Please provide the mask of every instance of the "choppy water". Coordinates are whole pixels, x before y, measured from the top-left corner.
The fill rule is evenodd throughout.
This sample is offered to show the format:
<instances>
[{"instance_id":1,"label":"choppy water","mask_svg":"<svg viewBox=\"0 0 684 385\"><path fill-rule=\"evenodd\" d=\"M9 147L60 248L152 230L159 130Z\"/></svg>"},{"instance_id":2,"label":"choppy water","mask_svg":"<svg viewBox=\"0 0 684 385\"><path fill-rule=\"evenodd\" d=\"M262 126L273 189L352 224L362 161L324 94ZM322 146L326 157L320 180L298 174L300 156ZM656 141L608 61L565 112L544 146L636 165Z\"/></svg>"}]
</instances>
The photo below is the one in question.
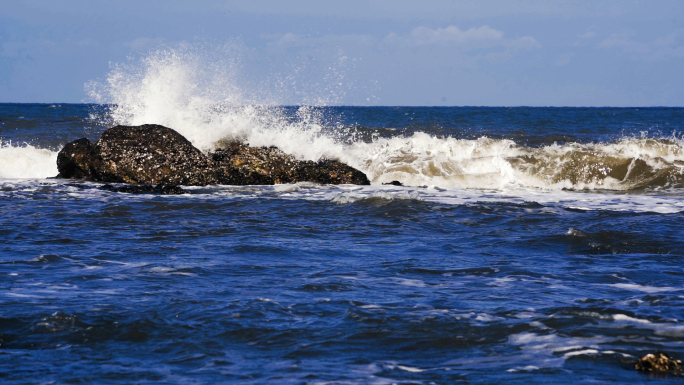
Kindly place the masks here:
<instances>
[{"instance_id":1,"label":"choppy water","mask_svg":"<svg viewBox=\"0 0 684 385\"><path fill-rule=\"evenodd\" d=\"M343 107L327 108L198 106L181 102L184 107L158 110L127 105L0 105L0 380L4 383L410 383L471 383L682 382L678 377L653 378L631 369L637 356L657 349L684 358L684 192L682 188L684 109L480 108ZM372 186L333 186L310 184L235 187L225 186L191 187L181 196L132 195L99 189L97 183L48 179L56 173L56 152L64 143L84 136L96 140L109 123L136 123L143 118L175 128L205 150L224 137L238 137L257 145L274 144L302 158L337 157L368 173ZM381 185L396 179L407 187Z\"/></svg>"}]
</instances>

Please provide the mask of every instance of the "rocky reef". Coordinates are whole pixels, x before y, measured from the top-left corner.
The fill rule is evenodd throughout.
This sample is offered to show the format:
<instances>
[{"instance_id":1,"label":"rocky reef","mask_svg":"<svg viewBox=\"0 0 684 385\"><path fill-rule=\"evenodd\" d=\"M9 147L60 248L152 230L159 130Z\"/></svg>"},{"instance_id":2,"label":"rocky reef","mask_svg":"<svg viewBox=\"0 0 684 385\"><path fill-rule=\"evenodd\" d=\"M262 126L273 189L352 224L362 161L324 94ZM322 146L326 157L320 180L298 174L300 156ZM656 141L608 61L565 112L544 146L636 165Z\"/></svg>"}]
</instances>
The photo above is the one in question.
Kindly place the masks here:
<instances>
[{"instance_id":1,"label":"rocky reef","mask_svg":"<svg viewBox=\"0 0 684 385\"><path fill-rule=\"evenodd\" d=\"M104 182L175 186L179 185L200 186L212 184L235 185L266 185L307 181L328 184L352 184L369 185L369 181L364 173L336 160L325 159L317 162L299 160L275 147L251 147L241 142L228 142L214 152L206 154L196 148L183 136L170 128L159 125L143 125L139 126L118 126L108 129L95 144L84 138L67 144L58 154L57 163L60 178L82 178Z\"/></svg>"}]
</instances>

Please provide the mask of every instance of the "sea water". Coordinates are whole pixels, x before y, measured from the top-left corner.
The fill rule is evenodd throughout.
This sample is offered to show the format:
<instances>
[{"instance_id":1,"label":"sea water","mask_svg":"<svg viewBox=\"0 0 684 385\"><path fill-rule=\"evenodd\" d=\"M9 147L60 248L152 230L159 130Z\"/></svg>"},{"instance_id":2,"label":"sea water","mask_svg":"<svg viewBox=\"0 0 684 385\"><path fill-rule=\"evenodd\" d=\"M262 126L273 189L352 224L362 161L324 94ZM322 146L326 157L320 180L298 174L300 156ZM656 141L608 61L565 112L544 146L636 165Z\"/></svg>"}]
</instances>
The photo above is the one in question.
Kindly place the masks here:
<instances>
[{"instance_id":1,"label":"sea water","mask_svg":"<svg viewBox=\"0 0 684 385\"><path fill-rule=\"evenodd\" d=\"M174 61L156 69L152 64L137 77L110 77L109 104L0 104L0 381L4 383L234 383L321 384L542 383L682 381L675 376L653 377L633 370L636 358L653 350L684 358L684 141L684 108L311 107L248 103L167 87L170 78L183 79L183 68L173 68ZM203 151L211 151L227 139L239 139L256 146L274 145L301 159L336 158L366 173L371 186L323 185L308 182L270 186L185 186L186 194L174 196L115 193L95 182L57 179L56 154L65 143L85 136L94 141L112 124L161 123L179 131Z\"/></svg>"}]
</instances>

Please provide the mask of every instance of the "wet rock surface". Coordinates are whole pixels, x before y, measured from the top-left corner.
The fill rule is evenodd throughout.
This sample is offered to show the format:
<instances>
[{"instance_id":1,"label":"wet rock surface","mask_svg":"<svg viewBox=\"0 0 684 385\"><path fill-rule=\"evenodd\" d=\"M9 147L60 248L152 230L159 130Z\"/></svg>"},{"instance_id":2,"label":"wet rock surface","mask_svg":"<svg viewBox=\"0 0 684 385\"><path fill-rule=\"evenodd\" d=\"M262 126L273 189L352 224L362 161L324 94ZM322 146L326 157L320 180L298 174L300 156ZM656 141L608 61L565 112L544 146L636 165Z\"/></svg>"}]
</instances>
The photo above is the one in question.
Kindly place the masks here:
<instances>
[{"instance_id":1,"label":"wet rock surface","mask_svg":"<svg viewBox=\"0 0 684 385\"><path fill-rule=\"evenodd\" d=\"M635 369L641 371L663 373L681 373L683 370L682 361L673 359L663 352L656 352L647 354L641 357L635 365Z\"/></svg>"},{"instance_id":2,"label":"wet rock surface","mask_svg":"<svg viewBox=\"0 0 684 385\"><path fill-rule=\"evenodd\" d=\"M95 146L95 150L102 160L94 179L107 182L116 182L154 184L189 185L200 185L213 184L218 181L213 176L212 163L210 159L194 146L184 137L175 131L166 127L158 125L144 125L140 126L116 126L105 131Z\"/></svg>"},{"instance_id":3,"label":"wet rock surface","mask_svg":"<svg viewBox=\"0 0 684 385\"><path fill-rule=\"evenodd\" d=\"M370 184L365 174L347 165L335 160L307 161L300 161L275 147L253 147L237 142L226 143L225 148L215 151L211 156L219 171L219 178L222 184L241 185L297 183L296 182L307 181L328 184Z\"/></svg>"},{"instance_id":4,"label":"wet rock surface","mask_svg":"<svg viewBox=\"0 0 684 385\"><path fill-rule=\"evenodd\" d=\"M365 174L336 160L300 161L275 147L252 147L239 142L229 142L211 154L204 154L176 131L160 125L143 125L139 126L118 126L108 129L94 146L86 139L80 139L66 145L58 156L59 178L84 178L102 182L176 186L180 185L201 186L212 184L237 185L266 185L307 181L326 184L371 184Z\"/></svg>"},{"instance_id":5,"label":"wet rock surface","mask_svg":"<svg viewBox=\"0 0 684 385\"><path fill-rule=\"evenodd\" d=\"M57 164L59 172L58 178L94 178L97 172L96 170L101 166L101 159L98 155L94 146L88 139L82 138L67 144L59 153L57 159Z\"/></svg>"}]
</instances>

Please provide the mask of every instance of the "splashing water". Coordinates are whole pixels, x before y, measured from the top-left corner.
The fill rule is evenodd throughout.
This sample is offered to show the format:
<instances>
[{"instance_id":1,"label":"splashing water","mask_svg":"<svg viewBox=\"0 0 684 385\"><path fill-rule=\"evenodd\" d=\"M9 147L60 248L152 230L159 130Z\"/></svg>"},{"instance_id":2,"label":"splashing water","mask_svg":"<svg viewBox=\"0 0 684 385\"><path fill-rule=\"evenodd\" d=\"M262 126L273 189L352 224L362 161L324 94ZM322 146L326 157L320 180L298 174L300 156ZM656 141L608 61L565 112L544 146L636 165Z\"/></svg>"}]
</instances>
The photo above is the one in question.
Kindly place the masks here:
<instances>
[{"instance_id":1,"label":"splashing water","mask_svg":"<svg viewBox=\"0 0 684 385\"><path fill-rule=\"evenodd\" d=\"M151 52L148 56L127 65L116 65L109 74L106 84L93 83L89 85L91 97L99 103L110 105L108 123L115 125L161 124L175 129L203 151L213 150L221 140L239 139L255 146L276 146L303 159L317 160L323 157L339 157L342 147L331 136L323 134L320 114L313 108L306 106L300 107L294 118L290 117L267 95L256 96L239 87L238 64L225 50L209 54L204 50L192 46L184 45L177 48L167 48Z\"/></svg>"},{"instance_id":2,"label":"splashing water","mask_svg":"<svg viewBox=\"0 0 684 385\"><path fill-rule=\"evenodd\" d=\"M161 124L177 130L201 150L209 151L215 148L224 140L238 139L255 146L275 146L301 159L316 160L323 158L338 159L366 173L374 184L385 183L397 180L406 185L433 185L462 188L485 188L530 187L548 189L604 189L621 190L681 184L683 179L684 153L681 140L665 140L624 138L614 143L547 145L539 148L520 146L511 140L497 140L484 137L474 140L436 137L423 132L368 141L353 140L355 127L327 123L323 109L310 106L299 107L295 114L288 114L267 92L257 95L240 86L239 64L230 47L212 51L190 45L159 49L136 61L114 66L105 85L92 83L90 95L99 103L109 103L109 123L129 125Z\"/></svg>"},{"instance_id":3,"label":"splashing water","mask_svg":"<svg viewBox=\"0 0 684 385\"><path fill-rule=\"evenodd\" d=\"M58 174L56 163L58 153L47 149L41 149L27 144L22 146L13 145L9 142L0 142L0 178L45 178L54 176Z\"/></svg>"}]
</instances>

